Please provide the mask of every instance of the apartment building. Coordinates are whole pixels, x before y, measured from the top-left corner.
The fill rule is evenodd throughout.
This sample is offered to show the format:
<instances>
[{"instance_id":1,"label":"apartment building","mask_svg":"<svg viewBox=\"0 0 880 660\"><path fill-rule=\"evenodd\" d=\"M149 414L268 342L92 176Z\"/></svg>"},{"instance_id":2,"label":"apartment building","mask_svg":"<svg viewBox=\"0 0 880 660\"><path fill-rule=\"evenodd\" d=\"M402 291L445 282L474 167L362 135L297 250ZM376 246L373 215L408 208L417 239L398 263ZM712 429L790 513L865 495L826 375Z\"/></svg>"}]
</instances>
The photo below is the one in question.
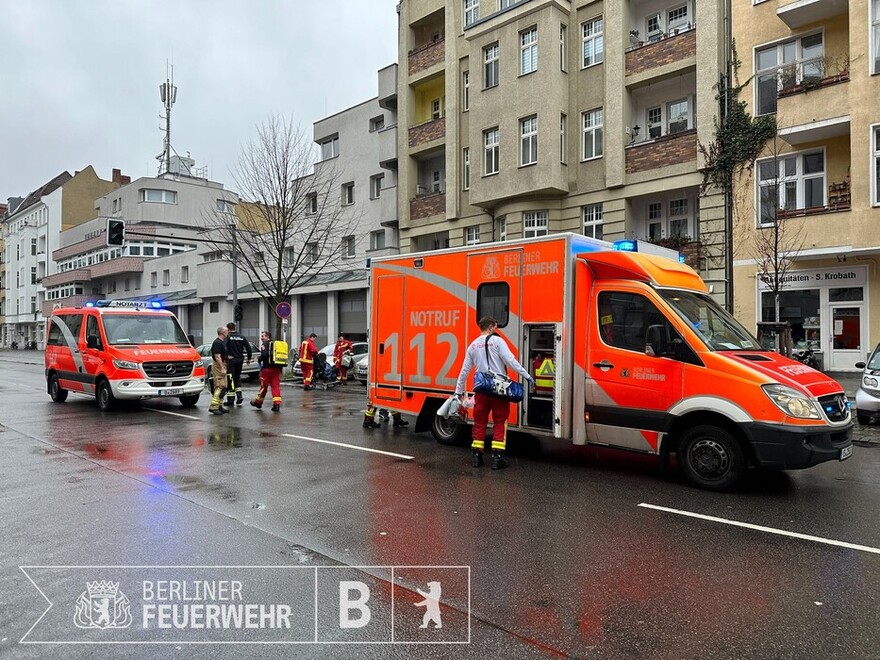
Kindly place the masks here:
<instances>
[{"instance_id":1,"label":"apartment building","mask_svg":"<svg viewBox=\"0 0 880 660\"><path fill-rule=\"evenodd\" d=\"M21 345L34 341L42 346L45 324L41 311L47 294L42 280L56 272L56 264L49 256L58 246L62 231L82 224L97 216L94 199L118 187L122 176L119 170L114 170L112 181L99 179L92 166L72 174L63 172L29 194L14 207L9 207L4 220L4 258L6 269L4 281L6 297L4 323L2 327L2 345L9 345L14 340Z\"/></svg>"},{"instance_id":2,"label":"apartment building","mask_svg":"<svg viewBox=\"0 0 880 660\"><path fill-rule=\"evenodd\" d=\"M683 249L721 302L726 296L725 207L722 194L700 195L702 157L697 145L712 142L718 105L715 87L727 63L724 42L724 3L686 0L403 0L399 5L399 223L401 251L420 251L569 231L607 239L642 238Z\"/></svg>"},{"instance_id":3,"label":"apartment building","mask_svg":"<svg viewBox=\"0 0 880 660\"><path fill-rule=\"evenodd\" d=\"M5 325L6 295L6 265L5 242L5 219L9 206L8 204L0 203L0 346L6 346Z\"/></svg>"},{"instance_id":4,"label":"apartment building","mask_svg":"<svg viewBox=\"0 0 880 660\"><path fill-rule=\"evenodd\" d=\"M779 250L787 268L779 298L780 320L790 322L794 341L810 345L819 355L824 369L851 370L880 340L880 317L874 312L880 304L880 244L875 226L880 219L880 55L880 0L743 0L732 5L732 29L742 66L742 80L754 76L743 95L753 116L775 115L777 134L768 144L751 171L737 183L734 200L736 238L734 273L736 315L747 324L774 320L776 301L768 283L775 273L763 273L758 264L765 250L759 237L775 231L783 237Z\"/></svg>"}]
</instances>

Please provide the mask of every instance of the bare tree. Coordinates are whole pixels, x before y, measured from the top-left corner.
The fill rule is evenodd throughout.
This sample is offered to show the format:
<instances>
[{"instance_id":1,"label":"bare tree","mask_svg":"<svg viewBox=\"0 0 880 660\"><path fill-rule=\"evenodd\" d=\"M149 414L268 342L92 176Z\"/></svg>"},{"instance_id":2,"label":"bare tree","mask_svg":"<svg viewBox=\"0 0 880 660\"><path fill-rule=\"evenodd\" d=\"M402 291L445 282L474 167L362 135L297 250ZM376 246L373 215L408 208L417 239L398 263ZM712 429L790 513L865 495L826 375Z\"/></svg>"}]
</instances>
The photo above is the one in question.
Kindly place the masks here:
<instances>
[{"instance_id":1,"label":"bare tree","mask_svg":"<svg viewBox=\"0 0 880 660\"><path fill-rule=\"evenodd\" d=\"M288 301L294 290L313 281L317 275L337 270L344 239L350 236L356 224L356 217L341 202L340 172L331 163L322 163L316 168L316 149L311 137L289 119L273 116L257 127L256 137L243 147L233 174L233 180L241 199L232 216L227 209L218 209L206 219L209 235L206 241L244 273L259 296L273 308L279 302ZM278 318L275 329L276 336L280 336L282 323Z\"/></svg>"}]
</instances>

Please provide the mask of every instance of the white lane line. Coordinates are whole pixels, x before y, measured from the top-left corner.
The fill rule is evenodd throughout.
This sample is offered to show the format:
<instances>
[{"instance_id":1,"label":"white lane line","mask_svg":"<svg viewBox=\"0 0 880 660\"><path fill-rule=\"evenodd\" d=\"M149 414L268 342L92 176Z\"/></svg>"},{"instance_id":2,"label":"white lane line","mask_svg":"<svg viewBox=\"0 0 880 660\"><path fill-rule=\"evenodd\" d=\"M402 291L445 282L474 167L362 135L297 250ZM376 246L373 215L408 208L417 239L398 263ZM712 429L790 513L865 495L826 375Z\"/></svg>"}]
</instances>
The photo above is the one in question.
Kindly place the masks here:
<instances>
[{"instance_id":1,"label":"white lane line","mask_svg":"<svg viewBox=\"0 0 880 660\"><path fill-rule=\"evenodd\" d=\"M166 410L143 407L143 409L161 413L174 416L181 417L193 420L199 420L203 419L203 418L170 411Z\"/></svg>"},{"instance_id":2,"label":"white lane line","mask_svg":"<svg viewBox=\"0 0 880 660\"><path fill-rule=\"evenodd\" d=\"M326 444L338 446L368 452L409 460L413 460L414 457L397 453L362 447L354 445L320 439L285 433L281 435L291 438Z\"/></svg>"},{"instance_id":3,"label":"white lane line","mask_svg":"<svg viewBox=\"0 0 880 660\"><path fill-rule=\"evenodd\" d=\"M644 503L639 503L639 507L647 508L675 514L749 529L794 538L876 554L880 555L880 548L861 545L794 532L711 516Z\"/></svg>"}]
</instances>

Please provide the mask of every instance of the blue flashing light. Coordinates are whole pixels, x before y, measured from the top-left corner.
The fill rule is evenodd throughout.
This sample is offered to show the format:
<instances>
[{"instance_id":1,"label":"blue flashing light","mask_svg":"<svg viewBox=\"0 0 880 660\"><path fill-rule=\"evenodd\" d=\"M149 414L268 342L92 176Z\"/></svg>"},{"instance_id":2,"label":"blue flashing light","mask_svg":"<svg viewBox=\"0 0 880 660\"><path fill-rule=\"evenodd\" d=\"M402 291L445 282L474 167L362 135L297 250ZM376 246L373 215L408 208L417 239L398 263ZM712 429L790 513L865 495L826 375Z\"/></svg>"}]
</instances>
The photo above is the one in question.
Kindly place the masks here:
<instances>
[{"instance_id":1,"label":"blue flashing light","mask_svg":"<svg viewBox=\"0 0 880 660\"><path fill-rule=\"evenodd\" d=\"M635 252L637 251L637 245L636 241L632 240L618 240L613 243L612 246L613 250Z\"/></svg>"},{"instance_id":2,"label":"blue flashing light","mask_svg":"<svg viewBox=\"0 0 880 660\"><path fill-rule=\"evenodd\" d=\"M151 305L152 308L157 309L161 309L162 307L162 303L158 301L151 301L150 305Z\"/></svg>"},{"instance_id":3,"label":"blue flashing light","mask_svg":"<svg viewBox=\"0 0 880 660\"><path fill-rule=\"evenodd\" d=\"M679 255L678 259L679 263L684 263L686 262L686 258L684 254L683 253L679 253Z\"/></svg>"},{"instance_id":4,"label":"blue flashing light","mask_svg":"<svg viewBox=\"0 0 880 660\"><path fill-rule=\"evenodd\" d=\"M95 303L93 302L86 302L85 305L85 307L90 307L88 308L95 307Z\"/></svg>"}]
</instances>

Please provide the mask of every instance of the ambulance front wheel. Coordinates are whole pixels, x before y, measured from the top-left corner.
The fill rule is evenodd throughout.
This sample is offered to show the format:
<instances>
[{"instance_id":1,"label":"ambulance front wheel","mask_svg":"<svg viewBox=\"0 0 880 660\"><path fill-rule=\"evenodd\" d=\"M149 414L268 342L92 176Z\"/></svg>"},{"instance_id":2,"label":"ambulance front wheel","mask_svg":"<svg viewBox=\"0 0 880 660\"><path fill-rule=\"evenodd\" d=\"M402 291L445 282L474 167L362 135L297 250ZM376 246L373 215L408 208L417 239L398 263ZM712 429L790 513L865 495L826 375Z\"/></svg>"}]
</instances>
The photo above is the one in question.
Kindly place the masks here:
<instances>
[{"instance_id":1,"label":"ambulance front wheel","mask_svg":"<svg viewBox=\"0 0 880 660\"><path fill-rule=\"evenodd\" d=\"M65 402L68 396L68 390L63 389L60 384L57 374L53 374L50 380L49 386L49 390L52 401L57 402Z\"/></svg>"},{"instance_id":2,"label":"ambulance front wheel","mask_svg":"<svg viewBox=\"0 0 880 660\"><path fill-rule=\"evenodd\" d=\"M457 424L454 420L445 418L435 414L432 415L431 431L433 436L440 444L449 445L465 445L469 436L469 426Z\"/></svg>"},{"instance_id":3,"label":"ambulance front wheel","mask_svg":"<svg viewBox=\"0 0 880 660\"><path fill-rule=\"evenodd\" d=\"M729 490L740 480L746 469L746 458L741 446L734 436L722 428L709 425L700 425L686 432L682 437L678 452L678 461L688 479L696 485L704 489L720 491Z\"/></svg>"},{"instance_id":4,"label":"ambulance front wheel","mask_svg":"<svg viewBox=\"0 0 880 660\"><path fill-rule=\"evenodd\" d=\"M112 411L115 407L116 402L110 385L107 380L101 380L98 384L96 393L96 397L99 407L102 412L107 412Z\"/></svg>"},{"instance_id":5,"label":"ambulance front wheel","mask_svg":"<svg viewBox=\"0 0 880 660\"><path fill-rule=\"evenodd\" d=\"M199 400L200 396L199 394L195 394L191 395L187 395L179 397L179 400L183 408L191 408L196 406Z\"/></svg>"}]
</instances>

